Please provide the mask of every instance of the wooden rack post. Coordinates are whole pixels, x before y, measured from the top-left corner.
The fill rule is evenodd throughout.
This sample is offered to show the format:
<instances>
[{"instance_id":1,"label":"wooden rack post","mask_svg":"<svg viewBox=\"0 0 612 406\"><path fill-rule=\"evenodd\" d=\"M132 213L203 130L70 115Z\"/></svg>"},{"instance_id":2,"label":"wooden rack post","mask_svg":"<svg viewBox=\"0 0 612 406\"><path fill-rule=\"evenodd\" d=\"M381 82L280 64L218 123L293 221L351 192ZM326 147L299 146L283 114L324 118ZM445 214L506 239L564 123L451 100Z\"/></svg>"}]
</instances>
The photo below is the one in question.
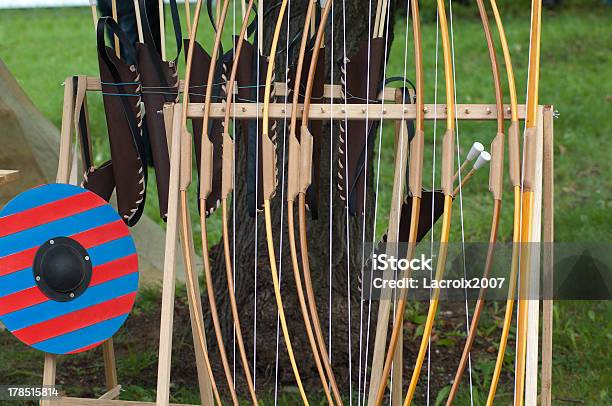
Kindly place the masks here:
<instances>
[{"instance_id":1,"label":"wooden rack post","mask_svg":"<svg viewBox=\"0 0 612 406\"><path fill-rule=\"evenodd\" d=\"M543 160L543 106L538 107L536 126L537 130L536 155L533 213L531 239L529 246L531 263L529 274L531 278L529 282L528 312L526 338L527 347L526 351L525 400L526 405L537 405L538 372L539 368L538 361L540 303L538 298L540 286L540 267L542 224L542 198ZM521 268L520 273L524 273Z\"/></svg>"},{"instance_id":2,"label":"wooden rack post","mask_svg":"<svg viewBox=\"0 0 612 406\"><path fill-rule=\"evenodd\" d=\"M191 152L191 148L184 148L181 131L181 109L172 104L165 104L163 112L167 129L171 129L170 138L170 177L166 240L164 259L164 277L162 287L162 295L157 390L157 405L168 405L170 393L171 363L174 307L175 303L176 251L180 238L181 250L185 264L194 262L193 244L190 231L192 226L187 223L187 235L180 231L183 217L179 202L179 187L183 174L181 162L191 162L191 156L185 158L186 151ZM213 404L213 396L211 383L209 377L210 372L204 360L204 355L207 349L201 347L197 334L197 323L196 319L201 313L202 306L200 299L199 286L196 282L195 286L196 292L195 303L192 303L191 296L188 295L189 308L201 400L203 405ZM185 272L194 271L193 267L185 266ZM198 280L195 274L192 280Z\"/></svg>"},{"instance_id":3,"label":"wooden rack post","mask_svg":"<svg viewBox=\"0 0 612 406\"><path fill-rule=\"evenodd\" d=\"M553 318L553 278L554 212L554 148L553 126L554 112L553 106L544 106L543 119L543 245L543 294L542 335L541 406L548 406L552 405L552 372Z\"/></svg>"},{"instance_id":4,"label":"wooden rack post","mask_svg":"<svg viewBox=\"0 0 612 406\"><path fill-rule=\"evenodd\" d=\"M56 183L69 183L70 175L72 168L73 159L72 154L72 132L74 115L75 99L75 91L73 77L68 77L64 83L64 100L62 116L62 123L60 135L60 150L58 162L58 167L56 179ZM106 398L115 398L119 395L121 387L118 383L117 378L115 356L113 348L112 338L106 341L102 346L107 392L101 397ZM43 386L54 386L56 378L57 355L52 354L45 354L44 359ZM46 406L51 405L54 401L48 399L40 401L42 406Z\"/></svg>"},{"instance_id":5,"label":"wooden rack post","mask_svg":"<svg viewBox=\"0 0 612 406\"><path fill-rule=\"evenodd\" d=\"M102 346L107 392L96 399L75 398L63 396L59 398L41 400L41 406L84 406L88 405L103 406L112 405L117 406L126 405L125 401L116 400L120 396L121 387L118 383L114 349L112 339L108 339ZM56 182L61 183L67 183L73 170L72 166L74 162L72 154L74 150L73 146L73 127L75 100L75 91L73 77L68 77L64 83L64 99L60 137L60 148L58 168ZM56 381L57 356L52 354L44 354L43 386L54 386ZM166 307L166 314L172 314L174 309L174 291L175 269L174 265L170 267L165 265L164 276L164 286L171 286L172 295L171 302ZM203 404L207 404L209 398L204 390L207 380L206 370L201 370L201 355L196 342L196 362L198 366L198 373ZM177 244L177 234L168 233L167 238L172 246L176 248ZM156 402L128 402L130 406L150 405ZM87 91L98 90L97 88L92 89L88 77L87 86ZM165 324L172 335L172 322ZM163 109L167 112L173 113L171 105ZM168 374L165 378L170 379L169 370L170 357L168 356ZM166 255L166 265L170 258L175 259L173 255ZM171 168L178 167L178 162L171 162ZM171 127L166 127L167 134L171 134ZM174 272L169 276L166 268ZM175 161L179 158L180 154L176 154ZM168 404L168 399L161 404ZM171 350L171 341L168 354ZM189 303L191 310L193 304Z\"/></svg>"},{"instance_id":6,"label":"wooden rack post","mask_svg":"<svg viewBox=\"0 0 612 406\"><path fill-rule=\"evenodd\" d=\"M176 267L175 261L178 241L180 217L178 199L181 153L186 153L187 148L180 148L181 126L176 122L180 117L181 103L166 105L161 113L165 116L169 143L172 147L171 154L171 181L162 294L162 323L160 327L160 351L158 381L158 405L168 405L174 306L174 294ZM540 106L538 118L539 151L538 156L538 182L540 189L536 196L535 208L538 221L534 221L534 236L540 237L542 212L544 221L543 239L550 244L553 240L553 175L552 154L553 130L552 121L553 115L551 106ZM377 97L385 103L357 104L331 104L319 103L311 104L310 119L315 120L345 119L352 120L393 120L398 121L414 119L416 115L415 105L395 103L396 95L394 88L385 88ZM120 391L117 378L112 339L103 346L107 391L100 399L86 399L63 397L57 400L41 401L42 405L131 405L147 405L153 402L128 402L116 400ZM71 140L74 104L74 88L72 78L68 78L65 83L64 104L57 181L67 183L71 172ZM548 295L543 305L542 378L542 405L550 404L552 344L552 301ZM527 365L527 387L526 394L530 400L537 396L538 366L537 362L539 329L537 323L539 312L539 303L536 299L530 309L531 326L528 330L528 337L530 360ZM203 404L210 404L212 397L207 370L202 360L203 348L199 348L195 335L194 308L202 304L189 302L201 398ZM457 120L485 121L495 120L497 116L495 104L457 104L456 109ZM262 114L256 103L234 103L231 117L239 119L255 119ZM43 380L43 385L55 385L56 357L46 353ZM425 108L425 120L446 119L446 104L427 104ZM545 290L552 285L552 247L550 252L544 251ZM289 114L284 104L274 102L270 107L270 119L283 119ZM189 103L188 118L202 118L204 105L200 103ZM341 98L341 89L339 85L325 85L324 98ZM225 113L224 103L212 103L210 113L210 118L222 118ZM101 87L99 78L87 77L87 91L99 91ZM288 89L284 83L275 83L276 94L282 96ZM191 245L190 252L193 248L190 236L180 236L181 243ZM519 119L525 119L525 105L518 105ZM510 120L510 106L504 106L504 119ZM534 279L540 279L539 257L536 266ZM298 111L304 108L299 104Z\"/></svg>"}]
</instances>

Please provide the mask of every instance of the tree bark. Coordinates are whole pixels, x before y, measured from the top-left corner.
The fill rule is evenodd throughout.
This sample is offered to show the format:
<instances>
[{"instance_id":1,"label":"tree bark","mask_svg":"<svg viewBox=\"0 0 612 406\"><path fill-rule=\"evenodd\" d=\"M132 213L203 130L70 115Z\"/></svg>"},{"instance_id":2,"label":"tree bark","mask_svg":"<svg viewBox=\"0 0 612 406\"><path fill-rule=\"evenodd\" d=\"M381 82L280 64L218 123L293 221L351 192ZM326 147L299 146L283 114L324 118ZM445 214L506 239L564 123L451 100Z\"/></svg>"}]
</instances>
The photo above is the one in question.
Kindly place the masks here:
<instances>
[{"instance_id":1,"label":"tree bark","mask_svg":"<svg viewBox=\"0 0 612 406\"><path fill-rule=\"evenodd\" d=\"M365 216L349 217L348 222L350 254L347 250L347 211L337 189L337 172L339 127L336 120L331 126L328 120L323 126L319 207L319 216L317 220L308 219L309 257L319 316L326 340L328 340L331 288L331 348L333 368L341 390L348 396L349 376L353 379L353 390L357 391L359 356L359 330L361 309L364 317L364 327L368 314L367 303L361 308L362 236L367 243L372 241L374 210L373 167L371 161L367 166L367 203ZM253 368L253 339L256 338L256 384L258 389L274 389L276 357L279 356L278 386L294 386L295 382L281 332L277 346L277 312L269 264L263 212L258 213L257 219L249 217L246 201L246 156L243 142L236 141L236 182L234 211L229 215L230 243L235 238L234 264L236 293L245 345ZM278 189L272 205L273 238L282 279L281 288L290 334L301 376L307 387L321 392L320 383L303 322L298 301L288 245L286 203L280 189L286 183L287 157L284 153L285 124L281 119L277 123ZM320 57L325 57L326 73L325 83L329 83L333 66L333 84L340 84L340 67L344 51L349 59L363 43L368 41L370 5L372 25L376 11L376 2L361 0L346 2L346 45L343 40L343 2L335 2L333 13L333 39L331 33L331 15L328 21L325 38L326 46ZM233 351L233 321L227 294L222 241L210 250L218 307L223 326L223 332L230 359ZM302 32L306 2L291 2L291 39ZM278 13L276 8L266 16L264 35L264 54L268 53ZM277 54L276 73L277 80L285 81L285 53ZM236 348L237 384L242 392L245 388L244 377ZM217 366L217 376L222 376L216 345L211 344L210 354ZM284 49L286 29L283 27L278 50ZM352 351L352 375L349 374L349 344ZM372 308L372 330L374 330L376 309ZM389 21L393 22L394 8L392 4ZM392 40L392 30L389 31L388 47ZM299 42L293 55L297 59ZM275 101L284 103L284 98L280 97ZM297 229L297 201L295 220Z\"/></svg>"}]
</instances>

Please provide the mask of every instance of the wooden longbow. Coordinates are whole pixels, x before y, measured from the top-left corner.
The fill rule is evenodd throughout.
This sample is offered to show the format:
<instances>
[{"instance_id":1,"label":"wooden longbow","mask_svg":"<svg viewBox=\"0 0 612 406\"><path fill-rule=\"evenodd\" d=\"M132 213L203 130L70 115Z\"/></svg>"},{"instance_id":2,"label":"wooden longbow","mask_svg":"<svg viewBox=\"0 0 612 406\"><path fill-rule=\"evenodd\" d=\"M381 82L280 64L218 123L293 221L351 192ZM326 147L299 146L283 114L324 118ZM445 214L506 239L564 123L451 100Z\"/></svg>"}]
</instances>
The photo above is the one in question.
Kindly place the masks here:
<instances>
[{"instance_id":1,"label":"wooden longbow","mask_svg":"<svg viewBox=\"0 0 612 406\"><path fill-rule=\"evenodd\" d=\"M476 0L482 24L491 65L497 117L497 133L491 144L491 157L489 183L489 188L493 198L493 208L489 241L483 274L483 278L488 278L492 269L501 211L503 180L504 138L504 123L503 96L497 58L487 13L483 0ZM450 406L456 397L463 374L468 363L472 346L477 335L477 328L484 306L486 289L482 287L479 294L458 368L446 404Z\"/></svg>"},{"instance_id":2,"label":"wooden longbow","mask_svg":"<svg viewBox=\"0 0 612 406\"><path fill-rule=\"evenodd\" d=\"M329 403L334 404L329 389L331 385L336 404L343 404L329 360L319 321L309 267L304 266L304 281L306 285L308 304L305 299L298 261L295 235L294 214L294 205L295 199L299 194L300 214L300 238L301 244L302 263L308 265L308 252L302 222L302 203L305 207L305 194L310 184L310 179L312 168L312 148L313 138L307 128L308 112L318 57L327 18L333 1L329 0L324 8L316 38L308 74L303 111L301 136L299 141L297 137L297 121L299 96L304 59L307 48L309 36L309 31L314 20L313 13L317 0L310 0L307 8L294 81L289 137L288 180L287 192L288 214L288 229L290 250L293 270L301 310L308 338L325 394Z\"/></svg>"},{"instance_id":3,"label":"wooden longbow","mask_svg":"<svg viewBox=\"0 0 612 406\"><path fill-rule=\"evenodd\" d=\"M509 164L509 175L514 192L514 205L513 240L511 267L508 284L508 294L501 338L496 363L488 396L487 404L492 406L503 363L512 319L519 257L521 218L521 192L519 138L519 129L518 106L512 61L500 14L495 0L490 0L498 31L503 52L508 82L510 98L511 124L508 130Z\"/></svg>"},{"instance_id":4,"label":"wooden longbow","mask_svg":"<svg viewBox=\"0 0 612 406\"><path fill-rule=\"evenodd\" d=\"M521 248L519 266L519 292L516 363L515 370L515 405L520 406L524 405L525 375L527 344L527 329L531 265L531 252L533 212L535 185L537 133L537 122L541 36L541 22L542 0L532 0L531 25L527 95L526 119L523 146L523 164L521 226Z\"/></svg>"},{"instance_id":5,"label":"wooden longbow","mask_svg":"<svg viewBox=\"0 0 612 406\"><path fill-rule=\"evenodd\" d=\"M407 259L410 260L413 256L417 241L418 227L419 222L422 192L422 174L424 139L424 74L423 70L419 4L419 0L411 0L411 7L413 22L414 50L415 57L416 103L415 137L410 141L409 189L412 196L412 203L408 244ZM398 299L392 332L379 385L376 389L375 405L382 402L391 368L402 331L404 311L406 302L406 289L401 289ZM396 166L396 176L403 177L405 170L399 170ZM396 221L399 227L399 212ZM389 239L387 243L395 243ZM401 140L398 145L403 145Z\"/></svg>"},{"instance_id":6,"label":"wooden longbow","mask_svg":"<svg viewBox=\"0 0 612 406\"><path fill-rule=\"evenodd\" d=\"M217 21L217 27L207 79L202 127L203 131L201 149L200 188L199 200L203 265L211 316L221 360L233 405L240 404L235 390L232 372L228 360L218 315L215 293L209 258L206 219L206 201L212 189L213 167L213 146L208 134L208 128L212 98L214 76L221 43L221 38L229 4L229 0L224 0L221 12ZM194 19L193 26L195 31L198 25L198 20Z\"/></svg>"},{"instance_id":7,"label":"wooden longbow","mask_svg":"<svg viewBox=\"0 0 612 406\"><path fill-rule=\"evenodd\" d=\"M443 278L445 270L451 222L451 217L453 197L453 181L455 116L454 81L451 46L449 34L444 0L437 0L438 11L443 51L446 94L446 100L447 128L444 134L442 148L441 187L444 194L444 208L440 241L440 246L436 268L435 279L439 281ZM403 405L409 405L413 399L431 335L439 301L440 289L436 288L433 292L425 325L415 365L407 393Z\"/></svg>"},{"instance_id":8,"label":"wooden longbow","mask_svg":"<svg viewBox=\"0 0 612 406\"><path fill-rule=\"evenodd\" d=\"M311 183L313 144L313 138L308 128L310 106L319 55L324 46L323 40L325 32L325 26L333 6L333 0L327 0L323 9L313 48L304 97L300 133L299 176L298 202L299 206L298 210L301 257L309 308L321 358L327 374L336 403L342 405L342 400L330 362L319 319L309 264L306 219L306 196L307 190ZM293 242L292 257L295 250L295 241L293 221L294 211L293 200L288 205L290 226L289 231L290 238ZM299 83L296 79L296 90L299 90ZM296 267L297 272L299 276L299 267ZM294 91L294 98L298 92Z\"/></svg>"},{"instance_id":9,"label":"wooden longbow","mask_svg":"<svg viewBox=\"0 0 612 406\"><path fill-rule=\"evenodd\" d=\"M386 378L383 378L388 327L392 298L383 298L379 302L373 350L368 397L368 405L375 405L381 402L376 401L377 395L380 390L384 391L386 384ZM396 153L395 171L392 196L392 200L387 239L387 246L391 247L399 241L400 210L393 205L397 202L401 205L404 186L406 154L399 157ZM421 166L419 156L422 151L422 134L417 131L410 145L410 149L415 148L415 154L410 156L410 164L411 168L419 179L411 184L410 188L418 186L417 199L420 203L421 191L420 180ZM384 37L384 30L387 22L388 0L379 0L377 8L373 33L375 39ZM398 151L405 149L404 143L407 139L408 134L403 134L403 127L398 143ZM394 384L401 386L401 368L394 373ZM395 362L401 364L402 353L398 351L391 355ZM412 211L411 216L420 211L420 206L417 202ZM392 273L388 275L383 274L383 278L392 277ZM417 44L415 39L415 52L417 52ZM420 27L417 28L420 40ZM384 292L380 295L392 294ZM401 333L395 335L400 338ZM413 238L416 240L416 233ZM417 97L419 91L417 87Z\"/></svg>"},{"instance_id":10,"label":"wooden longbow","mask_svg":"<svg viewBox=\"0 0 612 406\"><path fill-rule=\"evenodd\" d=\"M181 225L181 235L183 239L182 245L186 261L185 265L187 278L186 283L187 287L187 291L194 306L194 318L196 322L196 331L200 346L203 350L204 359L209 373L209 378L212 384L215 399L218 405L222 405L219 393L210 362L206 346L205 330L203 326L203 316L200 308L196 305L198 297L195 291L195 287L198 282L193 278L193 269L194 265L190 260L191 230L187 194L188 187L191 182L191 155L189 152L188 159L185 155L185 161L181 163L180 197ZM187 129L187 125L189 101L189 88L191 77L193 56L200 12L201 12L202 0L197 1L194 13L194 23L190 32L186 63L184 86L184 94L181 115L181 137L186 138L180 144L187 144L180 147L187 148L191 146L191 137Z\"/></svg>"},{"instance_id":11,"label":"wooden longbow","mask_svg":"<svg viewBox=\"0 0 612 406\"><path fill-rule=\"evenodd\" d=\"M228 224L228 212L227 203L229 196L233 189L234 159L234 143L229 133L230 119L234 97L234 88L243 44L246 39L250 16L253 6L254 0L249 0L247 7L243 12L243 20L239 37L236 43L232 67L227 87L227 97L225 105L225 112L223 125L222 172L221 196L222 200L222 229L225 265L231 311L234 322L238 347L243 368L249 391L253 404L258 404L251 371L246 353L238 310L233 279L232 261L230 251Z\"/></svg>"},{"instance_id":12,"label":"wooden longbow","mask_svg":"<svg viewBox=\"0 0 612 406\"><path fill-rule=\"evenodd\" d=\"M301 398L305 404L309 404L303 385L295 358L284 311L276 260L272 230L270 202L274 195L277 181L276 176L276 155L275 146L269 135L269 120L271 92L275 66L275 55L286 10L288 0L282 0L277 21L274 30L266 75L262 120L262 150L263 168L262 172L265 225L269 260L277 308L286 347Z\"/></svg>"}]
</instances>

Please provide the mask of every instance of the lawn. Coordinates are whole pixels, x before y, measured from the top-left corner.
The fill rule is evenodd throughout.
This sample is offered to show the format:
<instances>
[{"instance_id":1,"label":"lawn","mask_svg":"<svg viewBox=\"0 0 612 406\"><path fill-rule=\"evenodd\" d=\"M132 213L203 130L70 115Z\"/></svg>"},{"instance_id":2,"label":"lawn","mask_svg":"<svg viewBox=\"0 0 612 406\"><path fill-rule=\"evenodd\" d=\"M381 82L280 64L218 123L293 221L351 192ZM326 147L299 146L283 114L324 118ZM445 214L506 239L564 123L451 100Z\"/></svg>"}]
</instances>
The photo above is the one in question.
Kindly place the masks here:
<instances>
[{"instance_id":1,"label":"lawn","mask_svg":"<svg viewBox=\"0 0 612 406\"><path fill-rule=\"evenodd\" d=\"M587 241L609 243L612 238L612 186L609 138L612 133L611 107L612 99L612 31L610 27L610 8L591 4L559 11L545 11L543 18L540 100L541 104L553 104L560 116L555 122L555 233L557 241L569 242ZM97 65L93 30L89 9L0 10L0 56L43 114L59 127L63 93L60 84L69 74L97 75ZM610 323L612 308L607 302L564 302L555 304L554 366L553 393L556 400L593 405L610 404L611 398L608 389L612 376L609 364ZM456 65L457 99L458 103L492 103L494 99L489 62L481 24L474 8L455 5L453 25ZM487 170L478 173L470 184L463 201L463 213L456 211L455 216L463 215L466 241L483 241L488 237L491 205L487 187ZM41 357L17 344L4 332L0 337L3 347L0 351L0 382L39 382ZM511 15L505 15L502 2L502 13L514 63L519 100L524 103L529 43L529 13L513 5ZM433 103L435 92L435 72L436 32L435 17L430 7L423 6L423 39L427 103ZM391 126L386 126L382 139L379 202L389 202L392 182L393 142ZM488 145L494 135L495 123L460 123L459 130L462 157L475 139ZM395 40L390 50L387 76L404 75L405 18L395 22ZM120 376L137 376L141 369L155 363L154 347L141 353L134 348L120 365ZM475 404L482 404L491 370L491 356L475 362ZM512 232L511 193L506 193L499 240L508 241ZM99 99L93 97L92 117L93 132L102 136L105 127ZM136 386L128 388L127 398L151 398L151 390ZM139 302L138 312L151 311L156 294L149 292ZM382 231L387 221L388 205L380 204L378 229ZM407 66L409 78L413 76L412 39L410 33ZM443 102L442 63L438 67L438 101ZM210 30L203 17L200 31L203 42L210 40ZM426 157L425 179L431 179L431 147ZM426 146L433 143L433 125L428 122ZM192 392L177 395L177 401L194 401ZM457 216L453 235L459 235L459 221ZM441 137L442 122L436 128L438 142ZM510 387L505 386L506 396L499 399L509 400ZM146 211L154 216L156 208L151 206ZM118 339L130 342L124 333Z\"/></svg>"}]
</instances>

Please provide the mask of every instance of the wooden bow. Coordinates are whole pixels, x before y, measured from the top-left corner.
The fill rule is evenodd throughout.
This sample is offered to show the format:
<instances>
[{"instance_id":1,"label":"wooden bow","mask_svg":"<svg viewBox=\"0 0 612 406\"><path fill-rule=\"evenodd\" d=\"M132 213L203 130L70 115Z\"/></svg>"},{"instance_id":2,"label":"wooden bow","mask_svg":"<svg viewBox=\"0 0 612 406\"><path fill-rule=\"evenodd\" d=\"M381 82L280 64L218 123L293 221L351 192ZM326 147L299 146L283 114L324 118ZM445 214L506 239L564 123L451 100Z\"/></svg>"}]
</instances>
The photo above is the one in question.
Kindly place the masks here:
<instances>
[{"instance_id":1,"label":"wooden bow","mask_svg":"<svg viewBox=\"0 0 612 406\"><path fill-rule=\"evenodd\" d=\"M444 209L439 252L437 260L435 279L439 281L443 278L445 270L450 230L453 195L454 138L455 124L454 79L451 46L445 8L444 0L437 0L438 12L443 49L447 110L447 128L443 138L441 180L444 197ZM425 357L435 318L439 301L440 289L434 288L425 325L415 365L405 400L404 405L411 405Z\"/></svg>"},{"instance_id":2,"label":"wooden bow","mask_svg":"<svg viewBox=\"0 0 612 406\"><path fill-rule=\"evenodd\" d=\"M492 405L501 372L511 325L514 303L519 256L521 220L521 192L520 169L519 134L519 124L516 89L511 57L500 14L495 0L490 0L491 7L494 15L500 38L507 75L510 98L511 124L508 130L509 162L509 175L514 192L514 212L511 267L508 284L509 285L502 333L496 363L486 405Z\"/></svg>"},{"instance_id":3,"label":"wooden bow","mask_svg":"<svg viewBox=\"0 0 612 406\"><path fill-rule=\"evenodd\" d=\"M275 146L269 135L269 121L271 92L273 83L275 64L275 55L287 6L288 0L282 0L278 17L274 31L266 75L262 121L262 133L263 185L264 211L266 230L266 236L271 273L278 312L284 339L292 368L301 398L305 404L309 404L303 385L295 358L286 320L280 287L272 229L270 201L274 195L276 187L276 155Z\"/></svg>"},{"instance_id":4,"label":"wooden bow","mask_svg":"<svg viewBox=\"0 0 612 406\"><path fill-rule=\"evenodd\" d=\"M300 153L299 176L299 224L301 256L309 307L322 361L328 376L335 400L338 405L343 404L333 371L330 364L329 358L318 315L310 269L308 253L308 245L306 223L306 193L311 181L312 167L313 139L308 127L311 101L317 64L320 52L324 47L323 40L327 21L333 6L333 0L327 0L323 9L313 48L313 52L308 74L302 112L300 146ZM289 218L293 220L293 207L290 207ZM290 234L294 233L294 228L290 227ZM300 89L296 88L295 96ZM296 81L297 88L300 82Z\"/></svg>"},{"instance_id":5,"label":"wooden bow","mask_svg":"<svg viewBox=\"0 0 612 406\"><path fill-rule=\"evenodd\" d=\"M213 48L212 56L207 79L202 129L204 133L202 137L201 156L200 193L199 199L202 248L203 263L212 321L219 350L222 364L232 400L235 406L239 404L234 385L234 381L228 360L217 310L214 283L210 267L206 221L206 200L211 191L213 174L212 160L213 148L208 133L213 87L217 61L221 44L221 39L229 5L229 0L224 0L217 21L217 28ZM236 301L233 286L231 268L226 255L226 269L232 314L236 327L236 335L244 371L252 400L257 403L252 379L245 352L236 305ZM233 155L223 153L223 158L227 171L222 173L222 182L227 189L229 180L231 184L231 167L227 169L227 160L233 159ZM231 139L227 133L227 128L224 128L223 142L225 149L232 149ZM223 197L224 220L227 220L227 193ZM248 16L244 17L243 26L248 23ZM233 62L233 70L237 67L237 63ZM227 238L227 234L224 234L224 245ZM228 224L225 222L225 232ZM194 20L194 27L198 22ZM225 249L230 249L226 244ZM227 96L231 98L231 93Z\"/></svg>"},{"instance_id":6,"label":"wooden bow","mask_svg":"<svg viewBox=\"0 0 612 406\"><path fill-rule=\"evenodd\" d=\"M534 198L536 175L537 118L540 65L541 23L542 0L532 0L531 26L527 96L526 118L523 149L523 164L521 224L521 242L519 266L519 294L517 340L517 350L515 372L515 404L519 406L524 405L525 375L527 344L527 328L530 287L532 252L532 227L534 212Z\"/></svg>"},{"instance_id":7,"label":"wooden bow","mask_svg":"<svg viewBox=\"0 0 612 406\"><path fill-rule=\"evenodd\" d=\"M415 136L410 142L409 188L412 199L412 204L408 242L407 261L412 258L416 246L422 194L422 176L424 137L424 74L423 70L419 4L418 0L411 0L411 7L413 24L416 88L416 109ZM371 385L370 396L375 395L375 405L382 402L392 364L401 365L401 360L397 360L395 356L403 330L403 321L407 290L402 289L399 295L392 332L380 380L378 386ZM387 238L387 244L394 244L398 243L399 214L393 205L401 205L400 193L402 188L400 182L405 172L405 165L400 164L400 168L396 163L392 205L393 216L390 216L389 226L390 234L395 232L395 238ZM402 130L398 144L398 154L402 147L408 137ZM402 374L402 367L397 367L398 372Z\"/></svg>"},{"instance_id":8,"label":"wooden bow","mask_svg":"<svg viewBox=\"0 0 612 406\"><path fill-rule=\"evenodd\" d=\"M299 96L304 59L307 48L310 27L314 20L313 12L318 0L311 0L308 5L302 35L296 70L292 99L292 105L289 136L288 183L287 192L288 214L288 230L293 271L297 289L298 297L307 334L315 362L326 397L329 403L333 405L334 401L329 391L330 384L336 404L342 405L342 399L330 363L318 315L314 292L312 284L309 263L306 231L305 206L305 194L310 185L312 169L312 150L313 138L308 129L308 114L319 53L322 46L326 22L334 0L328 0L324 8L313 48L313 53L309 69L304 100L300 139L297 138L297 121ZM295 197L299 197L300 244L308 304L305 299L298 261L295 235L294 214Z\"/></svg>"},{"instance_id":9,"label":"wooden bow","mask_svg":"<svg viewBox=\"0 0 612 406\"><path fill-rule=\"evenodd\" d=\"M197 280L195 280L191 253L192 247L191 221L189 213L187 194L187 190L191 182L191 136L188 132L187 127L190 82L192 73L192 65L199 18L202 5L202 0L197 1L194 13L194 23L190 31L189 44L187 52L184 86L184 96L182 105L180 125L181 125L180 135L182 139L180 143L181 147L189 151L180 152L183 157L181 160L179 193L181 218L181 239L186 242L181 244L183 248L187 278L186 283L188 294L192 303L199 303L199 298L197 292ZM196 305L193 309L196 326L196 334L198 338L200 348L203 353L209 376L213 389L215 399L218 405L222 404L206 347L206 338L201 307ZM171 328L166 334L172 334ZM161 396L158 392L158 401ZM179 152L172 150L173 154ZM203 161L202 167L206 166Z\"/></svg>"},{"instance_id":10,"label":"wooden bow","mask_svg":"<svg viewBox=\"0 0 612 406\"><path fill-rule=\"evenodd\" d=\"M232 103L234 99L234 88L243 44L246 39L250 16L254 1L250 0L243 14L243 20L239 36L237 40L232 67L227 87L227 97L225 105L225 112L223 126L222 171L222 188L221 192L222 204L222 230L226 275L232 315L234 322L240 357L252 402L258 404L250 368L244 344L234 287L231 255L230 250L228 223L228 212L227 203L229 195L233 189L234 159L234 143L229 133L229 128Z\"/></svg>"},{"instance_id":11,"label":"wooden bow","mask_svg":"<svg viewBox=\"0 0 612 406\"><path fill-rule=\"evenodd\" d=\"M501 211L502 192L503 186L504 131L503 98L498 62L487 13L483 0L476 0L486 41L491 66L497 113L497 133L491 144L491 155L489 187L493 198L493 208L489 241L483 274L483 278L488 278L492 269ZM484 305L484 296L487 289L481 288L479 295L468 331L468 336L466 340L460 361L446 404L450 406L456 397L463 374L468 363L471 349L477 334L477 328Z\"/></svg>"}]
</instances>

